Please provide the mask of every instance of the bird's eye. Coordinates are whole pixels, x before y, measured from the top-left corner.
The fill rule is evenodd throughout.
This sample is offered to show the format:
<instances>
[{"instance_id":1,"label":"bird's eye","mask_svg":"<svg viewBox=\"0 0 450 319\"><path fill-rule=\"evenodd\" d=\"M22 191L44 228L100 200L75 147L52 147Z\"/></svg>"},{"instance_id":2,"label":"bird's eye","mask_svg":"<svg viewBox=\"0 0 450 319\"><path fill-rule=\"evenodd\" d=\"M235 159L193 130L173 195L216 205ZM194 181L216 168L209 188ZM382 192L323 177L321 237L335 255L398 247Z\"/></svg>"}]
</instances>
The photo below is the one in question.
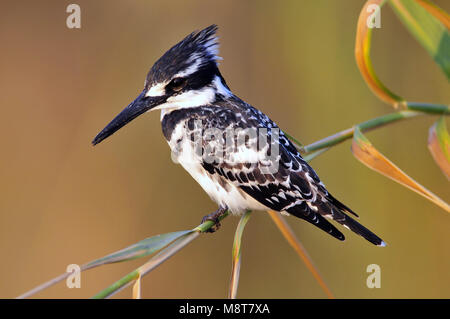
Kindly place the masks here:
<instances>
[{"instance_id":1,"label":"bird's eye","mask_svg":"<svg viewBox=\"0 0 450 319\"><path fill-rule=\"evenodd\" d=\"M178 77L171 80L171 81L167 86L170 90L174 91L178 91L177 92L183 89L187 82L185 78Z\"/></svg>"}]
</instances>

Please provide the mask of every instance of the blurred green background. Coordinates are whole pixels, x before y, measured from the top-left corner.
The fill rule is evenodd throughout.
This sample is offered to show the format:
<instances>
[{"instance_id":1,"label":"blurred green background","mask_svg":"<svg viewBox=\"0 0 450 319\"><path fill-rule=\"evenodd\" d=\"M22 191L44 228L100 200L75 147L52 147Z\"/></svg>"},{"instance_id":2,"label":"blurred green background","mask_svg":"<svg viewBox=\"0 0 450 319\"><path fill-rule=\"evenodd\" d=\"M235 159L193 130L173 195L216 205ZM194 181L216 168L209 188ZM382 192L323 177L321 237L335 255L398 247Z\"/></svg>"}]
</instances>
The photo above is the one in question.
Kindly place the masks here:
<instances>
[{"instance_id":1,"label":"blurred green background","mask_svg":"<svg viewBox=\"0 0 450 319\"><path fill-rule=\"evenodd\" d=\"M141 91L147 71L159 56L190 32L214 23L219 24L221 71L234 93L266 113L287 132L307 144L363 121L393 111L372 94L361 77L354 59L355 24L364 1L78 1L81 8L81 29L67 29L66 24L68 1L2 1L0 25L1 54L0 65L0 146L0 250L3 257L0 266L0 297L14 297L63 272L68 264L81 264L156 234L192 228L208 213L216 209L215 205L183 169L170 161L170 151L162 135L158 113L147 113L94 149L90 143L93 137ZM449 214L416 194L366 168L353 157L347 142L332 149L313 161L312 165L332 193L360 215L360 221L388 242L388 248L378 248L344 229L347 240L341 243L301 220L288 219L334 294L341 298L450 298ZM264 212L253 213L244 235L239 298L326 298L325 294ZM145 278L142 289L144 298L226 298L230 275L232 241L238 217L225 219L219 232L202 236ZM449 84L442 72L396 17L387 5L381 11L381 29L374 30L372 55L375 70L387 86L407 100L448 104L450 100ZM426 146L428 130L437 117L425 116L401 122L366 135L378 149L419 182L446 200L450 200L449 183L434 162ZM82 274L81 289L69 289L62 283L41 293L37 297L68 298L89 297L143 263L144 259L95 269ZM366 266L373 263L381 266L381 289L369 289L366 285ZM450 12L450 1L435 1L443 8ZM131 297L131 289L125 289L117 297Z\"/></svg>"}]
</instances>

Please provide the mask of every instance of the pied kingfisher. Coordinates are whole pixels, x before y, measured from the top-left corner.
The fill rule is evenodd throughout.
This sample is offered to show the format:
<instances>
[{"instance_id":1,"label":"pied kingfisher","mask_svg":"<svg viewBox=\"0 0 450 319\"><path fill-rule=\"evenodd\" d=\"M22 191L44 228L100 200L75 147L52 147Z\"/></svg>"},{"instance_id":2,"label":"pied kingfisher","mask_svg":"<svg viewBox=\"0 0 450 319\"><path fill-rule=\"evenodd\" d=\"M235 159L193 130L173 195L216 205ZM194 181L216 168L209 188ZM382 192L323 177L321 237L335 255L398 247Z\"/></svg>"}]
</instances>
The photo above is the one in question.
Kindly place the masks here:
<instances>
[{"instance_id":1,"label":"pied kingfisher","mask_svg":"<svg viewBox=\"0 0 450 319\"><path fill-rule=\"evenodd\" d=\"M165 53L153 66L148 73L143 90L138 97L121 112L93 139L94 146L143 113L153 110L161 110L161 120L163 133L171 149L174 157L190 174L219 206L217 211L202 219L216 221L216 230L219 226L218 217L228 210L234 214L241 214L248 210L272 210L301 218L325 231L340 240L345 240L345 236L325 218L331 219L339 223L378 246L386 246L379 237L350 217L346 213L356 214L329 193L315 172L302 157L293 144L269 117L240 99L232 93L218 68L218 41L216 36L217 26L211 25L203 30L191 33ZM266 130L265 137L272 137L269 147L251 148L246 144L256 136L247 136L244 140L244 146L234 144L236 137L232 135L231 142L225 146L226 133L194 141L194 133L201 133L213 129L225 132L241 129ZM215 147L226 153L223 160L207 160L204 155L212 152L196 151L199 143L203 148L208 141ZM270 160L263 158L269 148L274 150L276 145L276 156ZM267 162L275 163L276 170L267 171ZM279 131L273 141L275 129Z\"/></svg>"}]
</instances>

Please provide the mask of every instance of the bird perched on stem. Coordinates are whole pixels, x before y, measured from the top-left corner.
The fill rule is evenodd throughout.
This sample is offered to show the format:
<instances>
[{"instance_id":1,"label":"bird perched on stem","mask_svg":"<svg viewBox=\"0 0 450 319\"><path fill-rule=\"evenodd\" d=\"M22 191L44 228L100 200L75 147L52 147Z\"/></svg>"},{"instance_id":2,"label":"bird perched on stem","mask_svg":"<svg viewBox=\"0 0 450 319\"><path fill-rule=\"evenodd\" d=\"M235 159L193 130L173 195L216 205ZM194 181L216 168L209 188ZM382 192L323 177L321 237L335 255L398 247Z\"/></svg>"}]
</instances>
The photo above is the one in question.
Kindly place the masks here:
<instances>
[{"instance_id":1,"label":"bird perched on stem","mask_svg":"<svg viewBox=\"0 0 450 319\"><path fill-rule=\"evenodd\" d=\"M269 117L234 95L218 69L218 43L216 35L217 26L212 25L202 30L191 33L165 53L153 66L148 73L143 90L136 99L114 118L94 139L92 143L97 144L143 113L154 110L161 110L161 120L163 133L172 151L172 158L181 164L219 206L218 210L204 217L202 221L213 220L219 227L218 218L228 210L234 214L241 214L247 210L272 210L303 219L340 240L344 240L344 235L327 220L333 220L378 246L386 245L379 237L350 217L347 213L356 214L330 194L315 172L303 158L293 144Z\"/></svg>"}]
</instances>

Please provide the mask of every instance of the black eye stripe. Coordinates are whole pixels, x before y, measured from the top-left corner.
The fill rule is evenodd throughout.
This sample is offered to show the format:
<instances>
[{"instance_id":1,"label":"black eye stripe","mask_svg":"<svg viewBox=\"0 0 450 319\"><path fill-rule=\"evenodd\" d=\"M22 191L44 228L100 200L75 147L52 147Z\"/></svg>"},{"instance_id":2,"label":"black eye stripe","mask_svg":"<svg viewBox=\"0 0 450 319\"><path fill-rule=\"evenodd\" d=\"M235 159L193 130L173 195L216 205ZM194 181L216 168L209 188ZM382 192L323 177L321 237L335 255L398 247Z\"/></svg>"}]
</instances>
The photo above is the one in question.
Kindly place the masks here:
<instances>
[{"instance_id":1,"label":"black eye stripe","mask_svg":"<svg viewBox=\"0 0 450 319\"><path fill-rule=\"evenodd\" d=\"M165 86L166 94L170 95L180 93L184 91L194 90L198 90L210 85L216 76L222 78L215 63L211 63L200 66L200 68L193 73L188 75L187 77L178 77L174 78Z\"/></svg>"}]
</instances>

